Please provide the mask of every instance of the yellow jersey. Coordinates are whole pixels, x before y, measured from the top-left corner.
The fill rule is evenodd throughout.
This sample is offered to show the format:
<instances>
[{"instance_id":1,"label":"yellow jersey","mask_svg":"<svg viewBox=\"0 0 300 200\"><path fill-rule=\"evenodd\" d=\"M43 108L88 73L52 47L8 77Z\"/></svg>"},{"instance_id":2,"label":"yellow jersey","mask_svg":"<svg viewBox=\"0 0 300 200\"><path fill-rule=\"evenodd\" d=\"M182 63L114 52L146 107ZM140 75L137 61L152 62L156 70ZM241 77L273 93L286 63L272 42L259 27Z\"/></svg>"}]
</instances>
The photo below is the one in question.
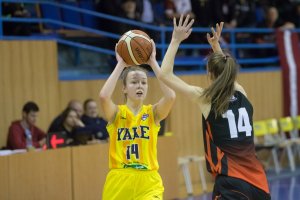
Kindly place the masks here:
<instances>
[{"instance_id":1,"label":"yellow jersey","mask_svg":"<svg viewBox=\"0 0 300 200\"><path fill-rule=\"evenodd\" d=\"M158 170L159 167L157 159L157 141L158 133L160 126L155 124L153 110L153 105L143 105L140 111L137 115L134 115L132 111L125 105L118 105L119 110L116 115L114 122L107 125L107 129L110 137L109 154L109 168L111 169L132 168L142 170Z\"/></svg>"}]
</instances>

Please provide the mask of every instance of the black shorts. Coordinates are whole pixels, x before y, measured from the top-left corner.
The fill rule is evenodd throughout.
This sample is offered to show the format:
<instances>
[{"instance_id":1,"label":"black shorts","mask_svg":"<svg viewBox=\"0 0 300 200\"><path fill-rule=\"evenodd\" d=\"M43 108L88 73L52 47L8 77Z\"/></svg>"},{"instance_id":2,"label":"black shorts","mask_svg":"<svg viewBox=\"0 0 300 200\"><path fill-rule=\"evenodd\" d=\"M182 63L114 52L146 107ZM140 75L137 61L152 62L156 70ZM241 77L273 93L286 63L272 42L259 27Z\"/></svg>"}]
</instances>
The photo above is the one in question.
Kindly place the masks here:
<instances>
[{"instance_id":1,"label":"black shorts","mask_svg":"<svg viewBox=\"0 0 300 200\"><path fill-rule=\"evenodd\" d=\"M212 199L215 200L270 200L271 198L270 194L269 194L262 190L240 179L221 175L218 175L216 178L213 193Z\"/></svg>"}]
</instances>

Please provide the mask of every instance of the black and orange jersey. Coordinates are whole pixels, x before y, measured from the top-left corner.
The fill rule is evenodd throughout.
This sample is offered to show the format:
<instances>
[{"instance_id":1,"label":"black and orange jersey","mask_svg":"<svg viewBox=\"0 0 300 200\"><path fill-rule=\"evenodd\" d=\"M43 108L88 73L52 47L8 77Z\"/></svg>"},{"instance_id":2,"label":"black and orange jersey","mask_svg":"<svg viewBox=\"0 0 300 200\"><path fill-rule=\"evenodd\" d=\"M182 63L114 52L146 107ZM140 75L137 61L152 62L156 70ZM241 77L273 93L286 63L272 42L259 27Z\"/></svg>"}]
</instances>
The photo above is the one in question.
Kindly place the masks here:
<instances>
[{"instance_id":1,"label":"black and orange jersey","mask_svg":"<svg viewBox=\"0 0 300 200\"><path fill-rule=\"evenodd\" d=\"M214 107L212 103L210 112L206 120L203 115L203 131L205 150L206 163L208 171L215 175L220 174L237 178L239 178L269 193L269 190L265 172L259 160L257 159L255 151L253 129L253 107L247 98L241 92L236 91L230 101L228 109L222 116L218 116L216 117L213 111Z\"/></svg>"}]
</instances>

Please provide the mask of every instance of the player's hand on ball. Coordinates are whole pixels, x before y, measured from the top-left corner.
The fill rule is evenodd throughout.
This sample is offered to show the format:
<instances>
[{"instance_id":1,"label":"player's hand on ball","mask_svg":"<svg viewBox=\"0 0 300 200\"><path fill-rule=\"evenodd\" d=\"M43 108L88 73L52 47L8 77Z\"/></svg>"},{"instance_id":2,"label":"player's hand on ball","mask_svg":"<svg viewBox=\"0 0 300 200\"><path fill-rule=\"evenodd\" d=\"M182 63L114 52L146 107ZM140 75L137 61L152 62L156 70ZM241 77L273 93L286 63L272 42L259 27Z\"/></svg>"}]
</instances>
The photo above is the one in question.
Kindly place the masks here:
<instances>
[{"instance_id":1,"label":"player's hand on ball","mask_svg":"<svg viewBox=\"0 0 300 200\"><path fill-rule=\"evenodd\" d=\"M118 42L115 46L115 51L116 57L118 64L119 64L124 67L127 67L128 66L123 59L119 54L117 50L117 48Z\"/></svg>"},{"instance_id":2,"label":"player's hand on ball","mask_svg":"<svg viewBox=\"0 0 300 200\"><path fill-rule=\"evenodd\" d=\"M148 61L147 64L151 66L154 62L158 62L156 60L156 46L153 40L151 38L152 52Z\"/></svg>"}]
</instances>

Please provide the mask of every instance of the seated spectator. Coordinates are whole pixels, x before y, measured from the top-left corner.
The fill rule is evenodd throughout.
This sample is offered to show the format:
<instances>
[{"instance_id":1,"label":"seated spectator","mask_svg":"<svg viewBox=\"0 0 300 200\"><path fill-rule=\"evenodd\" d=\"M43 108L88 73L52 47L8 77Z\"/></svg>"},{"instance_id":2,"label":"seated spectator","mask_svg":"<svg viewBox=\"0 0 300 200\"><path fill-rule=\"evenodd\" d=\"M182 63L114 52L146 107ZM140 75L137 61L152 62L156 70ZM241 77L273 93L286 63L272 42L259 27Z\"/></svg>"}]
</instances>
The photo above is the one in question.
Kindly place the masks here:
<instances>
[{"instance_id":1,"label":"seated spectator","mask_svg":"<svg viewBox=\"0 0 300 200\"><path fill-rule=\"evenodd\" d=\"M232 18L229 23L225 23L224 27L225 26L227 28L246 27L255 27L256 23L255 12L255 2L251 0L236 0L238 1L234 1L233 14Z\"/></svg>"},{"instance_id":2,"label":"seated spectator","mask_svg":"<svg viewBox=\"0 0 300 200\"><path fill-rule=\"evenodd\" d=\"M136 10L136 11L140 17L140 21L145 23L152 24L163 25L164 21L164 16L163 3L161 3L156 0L140 0L142 1L137 1Z\"/></svg>"},{"instance_id":3,"label":"seated spectator","mask_svg":"<svg viewBox=\"0 0 300 200\"><path fill-rule=\"evenodd\" d=\"M174 17L179 19L181 15L190 15L191 19L192 18L196 17L192 11L192 7L191 2L190 0L165 0L165 15L167 20L165 20L170 22L168 23L173 23L173 19Z\"/></svg>"},{"instance_id":4,"label":"seated spectator","mask_svg":"<svg viewBox=\"0 0 300 200\"><path fill-rule=\"evenodd\" d=\"M71 108L76 111L76 112L80 119L81 115L82 117L83 112L83 108L81 102L80 102L77 100L71 100L68 104L65 110L59 115L54 119L49 127L48 132L53 132L58 129L58 128L62 122L63 121L62 116L62 115L65 111L66 109Z\"/></svg>"},{"instance_id":5,"label":"seated spectator","mask_svg":"<svg viewBox=\"0 0 300 200\"><path fill-rule=\"evenodd\" d=\"M23 107L22 114L22 118L23 119L12 122L12 123L9 128L7 143L7 148L12 150L17 149L34 148L38 148L42 147L45 143L45 134L42 130L35 126L36 121L38 116L38 113L39 109L36 103L32 102L27 102Z\"/></svg>"},{"instance_id":6,"label":"seated spectator","mask_svg":"<svg viewBox=\"0 0 300 200\"><path fill-rule=\"evenodd\" d=\"M70 107L67 107L60 116L60 120L58 125L54 127L48 132L65 132L67 136L67 141L65 142L69 145L76 145L80 144L80 143L76 137L76 133L77 135L80 131L80 128L85 126L84 125L80 119L78 114L76 110Z\"/></svg>"},{"instance_id":7,"label":"seated spectator","mask_svg":"<svg viewBox=\"0 0 300 200\"><path fill-rule=\"evenodd\" d=\"M97 105L96 101L95 101L92 99L87 99L84 103L84 113L81 119L84 124L85 124L86 128L91 129L95 139L103 140L107 140L108 138L108 133L106 129L107 121L100 117L99 116Z\"/></svg>"},{"instance_id":8,"label":"seated spectator","mask_svg":"<svg viewBox=\"0 0 300 200\"><path fill-rule=\"evenodd\" d=\"M2 3L2 16L5 17L10 17L25 18L30 17L30 14L28 10L24 8L24 4L20 3ZM31 27L30 23L12 22L4 22L3 25L3 29L4 35L21 35L26 36L31 34Z\"/></svg>"},{"instance_id":9,"label":"seated spectator","mask_svg":"<svg viewBox=\"0 0 300 200\"><path fill-rule=\"evenodd\" d=\"M137 1L135 0L122 0L121 3L120 11L118 14L118 16L124 18L124 19L133 20L139 21L141 14L137 9ZM132 29L133 27L134 26L124 23L120 23L118 26L118 33L121 34L122 34Z\"/></svg>"},{"instance_id":10,"label":"seated spectator","mask_svg":"<svg viewBox=\"0 0 300 200\"><path fill-rule=\"evenodd\" d=\"M293 28L294 26L291 22L283 21L280 17L278 13L278 11L276 7L269 7L266 12L266 19L256 26L259 28L283 28L281 29L288 28ZM257 34L255 38L254 38L256 43L274 43L276 42L274 33L266 33L262 34ZM257 50L257 48L254 53L256 56L263 57L269 57L278 55L277 49L261 49Z\"/></svg>"},{"instance_id":11,"label":"seated spectator","mask_svg":"<svg viewBox=\"0 0 300 200\"><path fill-rule=\"evenodd\" d=\"M191 0L165 0L165 11L166 25L170 25L169 26L173 24L173 18L179 19L181 15L188 15L192 18L195 18L195 13L194 15ZM191 37L187 38L185 41L186 43L191 44L200 43L201 41L201 37L205 34L191 34ZM198 56L198 50L196 49L183 49L178 52L178 56L194 55ZM167 36L168 40L172 39L171 38L171 31Z\"/></svg>"}]
</instances>

